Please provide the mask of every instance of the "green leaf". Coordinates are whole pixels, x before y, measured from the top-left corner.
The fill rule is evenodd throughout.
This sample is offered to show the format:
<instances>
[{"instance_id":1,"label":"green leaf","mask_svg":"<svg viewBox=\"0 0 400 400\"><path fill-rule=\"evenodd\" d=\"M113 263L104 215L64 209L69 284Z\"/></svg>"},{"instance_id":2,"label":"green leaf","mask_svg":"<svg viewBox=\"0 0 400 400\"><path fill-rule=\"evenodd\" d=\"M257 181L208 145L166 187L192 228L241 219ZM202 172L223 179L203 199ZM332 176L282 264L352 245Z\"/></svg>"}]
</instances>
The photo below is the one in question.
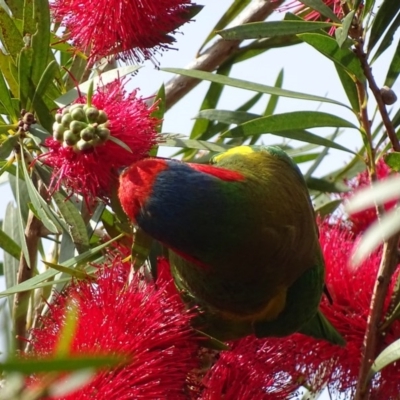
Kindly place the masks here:
<instances>
[{"instance_id":1,"label":"green leaf","mask_svg":"<svg viewBox=\"0 0 400 400\"><path fill-rule=\"evenodd\" d=\"M160 141L159 145L163 147L177 147L193 149L201 150L205 150L217 152L221 152L225 151L233 146L218 144L206 141L197 140L189 139L174 139L170 138L172 139L168 139ZM164 134L167 135L169 134Z\"/></svg>"},{"instance_id":2,"label":"green leaf","mask_svg":"<svg viewBox=\"0 0 400 400\"><path fill-rule=\"evenodd\" d=\"M115 143L130 153L132 153L132 151L130 147L125 143L119 139L114 136L110 135L108 139L109 140Z\"/></svg>"},{"instance_id":3,"label":"green leaf","mask_svg":"<svg viewBox=\"0 0 400 400\"><path fill-rule=\"evenodd\" d=\"M143 229L138 228L135 233L133 246L131 250L132 262L135 271L137 271L142 267L146 260L149 256L153 239L142 230Z\"/></svg>"},{"instance_id":4,"label":"green leaf","mask_svg":"<svg viewBox=\"0 0 400 400\"><path fill-rule=\"evenodd\" d=\"M50 10L48 0L34 0L33 19L35 27L35 31L32 34L32 47L34 55L32 65L32 76L31 78L35 85L37 85L43 73L46 69L48 64L50 48Z\"/></svg>"},{"instance_id":5,"label":"green leaf","mask_svg":"<svg viewBox=\"0 0 400 400\"><path fill-rule=\"evenodd\" d=\"M29 252L26 241L25 232L25 224L24 219L22 213L22 206L20 193L20 177L21 173L20 168L21 170L20 162L17 163L16 187L16 193L17 211L18 219L17 217L18 225L19 235L21 242L21 249L28 267L33 268L31 264Z\"/></svg>"},{"instance_id":6,"label":"green leaf","mask_svg":"<svg viewBox=\"0 0 400 400\"><path fill-rule=\"evenodd\" d=\"M27 280L4 291L0 292L0 297L2 297L19 292L31 290L38 288L43 286L43 282L47 280L52 278L58 274L58 271L48 270ZM66 267L71 267L75 265L80 265L84 264L90 260L93 256L109 246L113 242L118 240L123 236L122 234L86 252L59 264ZM64 280L69 282L70 278ZM48 284L53 285L54 281Z\"/></svg>"},{"instance_id":7,"label":"green leaf","mask_svg":"<svg viewBox=\"0 0 400 400\"><path fill-rule=\"evenodd\" d=\"M17 57L21 50L24 46L23 38L15 23L15 20L10 17L4 8L0 5L0 40L12 58L14 64L17 64Z\"/></svg>"},{"instance_id":8,"label":"green leaf","mask_svg":"<svg viewBox=\"0 0 400 400\"><path fill-rule=\"evenodd\" d=\"M372 365L368 375L368 380L372 378L375 374L390 364L400 359L400 339L398 339L386 347L377 357Z\"/></svg>"},{"instance_id":9,"label":"green leaf","mask_svg":"<svg viewBox=\"0 0 400 400\"><path fill-rule=\"evenodd\" d=\"M279 98L279 96L275 95L271 95L269 101L265 110L263 114L265 116L272 115L275 111ZM275 82L274 87L282 88L284 76L284 69L282 68L279 73L277 77Z\"/></svg>"},{"instance_id":10,"label":"green leaf","mask_svg":"<svg viewBox=\"0 0 400 400\"><path fill-rule=\"evenodd\" d=\"M237 111L219 110L211 109L209 110L203 110L198 113L194 118L199 119L205 119L213 121L218 121L222 123L229 124L240 124L261 117L260 115L247 112L243 111Z\"/></svg>"},{"instance_id":11,"label":"green leaf","mask_svg":"<svg viewBox=\"0 0 400 400\"><path fill-rule=\"evenodd\" d=\"M240 62L245 61L260 55L271 49L281 48L291 46L302 43L302 42L295 34L290 36L277 36L265 39L257 40L253 41L253 42L238 49L234 56L228 61L232 64L235 64Z\"/></svg>"},{"instance_id":12,"label":"green leaf","mask_svg":"<svg viewBox=\"0 0 400 400\"><path fill-rule=\"evenodd\" d=\"M0 145L0 159L1 159L5 160L11 153L14 150L17 145L19 139L18 136L8 136Z\"/></svg>"},{"instance_id":13,"label":"green leaf","mask_svg":"<svg viewBox=\"0 0 400 400\"><path fill-rule=\"evenodd\" d=\"M78 326L79 316L79 305L73 298L69 298L64 308L65 312L63 320L63 324L57 336L57 341L54 350L54 358L61 358L68 357L68 355L72 353L72 347Z\"/></svg>"},{"instance_id":14,"label":"green leaf","mask_svg":"<svg viewBox=\"0 0 400 400\"><path fill-rule=\"evenodd\" d=\"M52 233L56 233L62 229L57 219L53 214L46 202L42 199L34 185L25 165L25 161L22 156L21 162L22 166L23 174L29 197L38 215L37 216L43 223L46 228ZM21 156L24 150L21 143Z\"/></svg>"},{"instance_id":15,"label":"green leaf","mask_svg":"<svg viewBox=\"0 0 400 400\"><path fill-rule=\"evenodd\" d=\"M355 112L359 112L360 108L357 89L354 81L346 70L342 68L343 67L336 63L334 63L337 72L343 88L348 98L352 108Z\"/></svg>"},{"instance_id":16,"label":"green leaf","mask_svg":"<svg viewBox=\"0 0 400 400\"><path fill-rule=\"evenodd\" d=\"M15 123L18 121L18 117L13 106L11 98L11 94L3 75L1 71L0 74L0 102L5 109L9 118L9 121Z\"/></svg>"},{"instance_id":17,"label":"green leaf","mask_svg":"<svg viewBox=\"0 0 400 400\"><path fill-rule=\"evenodd\" d=\"M200 107L200 110L210 109L214 109L217 105L223 91L224 87L223 85L214 82L211 83L207 92L204 98ZM194 124L192 130L190 134L190 139L208 139L212 137L205 133L208 132L211 125L209 121L204 119L197 119ZM227 65L219 68L217 73L223 75L228 75L231 70L232 65Z\"/></svg>"},{"instance_id":18,"label":"green leaf","mask_svg":"<svg viewBox=\"0 0 400 400\"><path fill-rule=\"evenodd\" d=\"M341 22L337 16L334 13L331 8L324 3L324 1L320 0L299 0L299 2L300 2L314 10L318 12L323 16L324 16L333 21L339 23Z\"/></svg>"},{"instance_id":19,"label":"green leaf","mask_svg":"<svg viewBox=\"0 0 400 400\"><path fill-rule=\"evenodd\" d=\"M47 93L48 88L52 84L54 79L58 75L59 71L57 62L51 61L47 66L42 75L37 86L33 97L32 104L33 108L35 111L39 121L42 126L46 128L46 130L51 130L54 119L50 111L45 104L44 97ZM54 108L56 108L56 104L54 102Z\"/></svg>"},{"instance_id":20,"label":"green leaf","mask_svg":"<svg viewBox=\"0 0 400 400\"><path fill-rule=\"evenodd\" d=\"M17 260L19 261L21 250L20 246L8 235L2 230L0 228L0 247L9 254Z\"/></svg>"},{"instance_id":21,"label":"green leaf","mask_svg":"<svg viewBox=\"0 0 400 400\"><path fill-rule=\"evenodd\" d=\"M373 48L377 43L380 39L385 30L387 29L390 23L396 16L400 9L400 2L391 0L384 0L380 6L375 16L371 29L367 48L367 52L370 53Z\"/></svg>"},{"instance_id":22,"label":"green leaf","mask_svg":"<svg viewBox=\"0 0 400 400\"><path fill-rule=\"evenodd\" d=\"M349 107L337 101L324 97L311 95L292 91L260 84L252 82L228 77L221 75L211 73L197 70L188 70L176 68L163 68L160 70L167 72L179 74L202 80L206 80L226 85L248 90L285 97L321 102L334 104L349 108Z\"/></svg>"},{"instance_id":23,"label":"green leaf","mask_svg":"<svg viewBox=\"0 0 400 400\"><path fill-rule=\"evenodd\" d=\"M10 9L12 13L13 17L21 20L23 18L24 4L24 0L14 0L10 1L6 1L7 5Z\"/></svg>"},{"instance_id":24,"label":"green leaf","mask_svg":"<svg viewBox=\"0 0 400 400\"><path fill-rule=\"evenodd\" d=\"M316 214L317 214L322 217L328 216L329 215L333 213L342 202L342 200L340 199L335 199L337 200L332 200L321 205L316 208L315 209Z\"/></svg>"},{"instance_id":25,"label":"green leaf","mask_svg":"<svg viewBox=\"0 0 400 400\"><path fill-rule=\"evenodd\" d=\"M59 210L61 214L68 226L67 231L71 238L74 245L76 249L80 254L88 251L89 247L89 238L87 232L86 225L83 219L76 206L72 203L71 199L67 199L60 192L55 192L52 197L56 203Z\"/></svg>"},{"instance_id":26,"label":"green leaf","mask_svg":"<svg viewBox=\"0 0 400 400\"><path fill-rule=\"evenodd\" d=\"M370 187L358 191L346 205L346 211L350 214L359 212L374 206L377 204L383 204L389 201L400 198L400 176L391 176L382 181L375 183Z\"/></svg>"},{"instance_id":27,"label":"green leaf","mask_svg":"<svg viewBox=\"0 0 400 400\"><path fill-rule=\"evenodd\" d=\"M164 115L166 111L165 89L165 87L163 83L157 93L156 97L154 99L154 103L157 102L157 110L152 113L152 117L154 117L162 121L158 127L157 126L157 131L159 134L162 130L162 126Z\"/></svg>"},{"instance_id":28,"label":"green leaf","mask_svg":"<svg viewBox=\"0 0 400 400\"><path fill-rule=\"evenodd\" d=\"M385 80L385 84L384 85L391 87L393 86L398 77L400 73L400 40L395 51L393 57L389 66L388 72Z\"/></svg>"},{"instance_id":29,"label":"green leaf","mask_svg":"<svg viewBox=\"0 0 400 400\"><path fill-rule=\"evenodd\" d=\"M242 124L223 133L221 136L226 137L240 137L263 133L274 133L285 132L285 135L279 135L284 137L288 131L292 130L296 132L288 137L299 140L306 141L307 137L317 136L310 133L299 133L303 129L321 127L344 127L358 129L355 125L341 118L331 114L313 111L296 111L293 112L271 115L264 117L258 118ZM330 141L328 147L333 147ZM341 151L345 148L341 146ZM314 141L309 143L315 143ZM351 151L347 149L345 151Z\"/></svg>"},{"instance_id":30,"label":"green leaf","mask_svg":"<svg viewBox=\"0 0 400 400\"><path fill-rule=\"evenodd\" d=\"M77 279L94 279L94 276L90 275L86 272L84 272L74 268L69 268L59 264L55 264L44 260L41 262L51 268L55 269L56 271L61 272Z\"/></svg>"},{"instance_id":31,"label":"green leaf","mask_svg":"<svg viewBox=\"0 0 400 400\"><path fill-rule=\"evenodd\" d=\"M21 50L19 57L18 70L19 92L19 97L21 105L21 108L25 108L26 110L31 111L31 99L33 99L35 89L31 77L31 71L33 56L33 52L32 48L28 47Z\"/></svg>"},{"instance_id":32,"label":"green leaf","mask_svg":"<svg viewBox=\"0 0 400 400\"><path fill-rule=\"evenodd\" d=\"M315 33L297 34L300 39L309 44L325 56L341 66L348 72L356 77L361 82L365 82L365 77L359 60L351 50L345 48L341 49L338 45L335 39L329 36Z\"/></svg>"},{"instance_id":33,"label":"green leaf","mask_svg":"<svg viewBox=\"0 0 400 400\"><path fill-rule=\"evenodd\" d=\"M322 29L332 27L334 24L323 22L315 22L299 20L298 21L290 20L282 21L252 22L217 32L221 36L226 40L235 40L258 39L277 36L285 36L308 32Z\"/></svg>"},{"instance_id":34,"label":"green leaf","mask_svg":"<svg viewBox=\"0 0 400 400\"><path fill-rule=\"evenodd\" d=\"M329 181L325 179L312 177L309 177L306 181L307 186L310 190L314 190L320 192L337 193L341 193L346 192L349 190L347 186L340 182L335 182Z\"/></svg>"},{"instance_id":35,"label":"green leaf","mask_svg":"<svg viewBox=\"0 0 400 400\"><path fill-rule=\"evenodd\" d=\"M127 362L126 356L106 355L101 355L85 354L87 355L56 357L58 358L48 358L20 359L22 358L8 360L0 364L0 371L13 371L28 375L47 372L51 373L56 372L63 372L80 370L80 369L112 367Z\"/></svg>"},{"instance_id":36,"label":"green leaf","mask_svg":"<svg viewBox=\"0 0 400 400\"><path fill-rule=\"evenodd\" d=\"M296 155L292 157L293 161L297 164L303 163L315 160L320 154L321 153L309 153L307 154L301 154L296 156Z\"/></svg>"},{"instance_id":37,"label":"green leaf","mask_svg":"<svg viewBox=\"0 0 400 400\"><path fill-rule=\"evenodd\" d=\"M400 152L394 152L390 153L386 153L384 156L384 160L385 162L393 171L400 172Z\"/></svg>"},{"instance_id":38,"label":"green leaf","mask_svg":"<svg viewBox=\"0 0 400 400\"><path fill-rule=\"evenodd\" d=\"M11 92L11 96L16 97L18 97L19 90L17 81L15 78L14 74L11 72L15 70L15 66L13 61L10 55L5 55L1 50L0 52L0 68L2 75L3 73L4 78L7 82L8 88L9 88ZM17 115L17 111L14 111L16 115Z\"/></svg>"},{"instance_id":39,"label":"green leaf","mask_svg":"<svg viewBox=\"0 0 400 400\"><path fill-rule=\"evenodd\" d=\"M370 63L371 64L390 46L393 41L394 36L399 26L400 22L400 13L399 13L386 33L373 57Z\"/></svg>"},{"instance_id":40,"label":"green leaf","mask_svg":"<svg viewBox=\"0 0 400 400\"><path fill-rule=\"evenodd\" d=\"M348 14L347 14L343 20L342 25L342 27L337 28L335 31L336 40L338 44L338 45L341 49L346 42L348 38L348 32L352 24L355 13L355 10L353 10Z\"/></svg>"},{"instance_id":41,"label":"green leaf","mask_svg":"<svg viewBox=\"0 0 400 400\"><path fill-rule=\"evenodd\" d=\"M18 245L20 241L17 218L18 216L16 207L14 207L13 202L9 202L6 207L5 214L3 222L3 229L6 234ZM7 252L4 252L4 272L6 287L7 289L14 286L17 282L17 274L19 265L19 261ZM10 296L8 299L10 315L12 315L13 306L14 300L14 296ZM19 258L21 254L20 252Z\"/></svg>"},{"instance_id":42,"label":"green leaf","mask_svg":"<svg viewBox=\"0 0 400 400\"><path fill-rule=\"evenodd\" d=\"M203 43L198 51L198 55L206 44L215 36L217 31L222 29L235 19L238 14L249 4L251 0L234 0L230 7L228 9L213 28Z\"/></svg>"}]
</instances>

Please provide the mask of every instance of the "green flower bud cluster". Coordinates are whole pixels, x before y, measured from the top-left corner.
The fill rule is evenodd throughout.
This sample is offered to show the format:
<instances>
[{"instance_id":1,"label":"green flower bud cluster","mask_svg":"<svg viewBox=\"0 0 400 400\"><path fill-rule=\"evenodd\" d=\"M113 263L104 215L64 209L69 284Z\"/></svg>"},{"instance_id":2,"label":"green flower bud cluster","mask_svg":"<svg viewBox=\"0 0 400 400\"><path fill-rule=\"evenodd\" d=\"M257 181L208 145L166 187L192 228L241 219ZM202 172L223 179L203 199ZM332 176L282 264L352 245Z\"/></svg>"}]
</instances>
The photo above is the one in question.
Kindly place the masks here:
<instances>
[{"instance_id":1,"label":"green flower bud cluster","mask_svg":"<svg viewBox=\"0 0 400 400\"><path fill-rule=\"evenodd\" d=\"M108 118L105 112L87 104L74 104L74 105L64 108L61 114L56 114L56 121L53 125L53 138L63 144L64 147L71 147L76 151L87 151L106 142L110 136L110 131L108 128Z\"/></svg>"}]
</instances>

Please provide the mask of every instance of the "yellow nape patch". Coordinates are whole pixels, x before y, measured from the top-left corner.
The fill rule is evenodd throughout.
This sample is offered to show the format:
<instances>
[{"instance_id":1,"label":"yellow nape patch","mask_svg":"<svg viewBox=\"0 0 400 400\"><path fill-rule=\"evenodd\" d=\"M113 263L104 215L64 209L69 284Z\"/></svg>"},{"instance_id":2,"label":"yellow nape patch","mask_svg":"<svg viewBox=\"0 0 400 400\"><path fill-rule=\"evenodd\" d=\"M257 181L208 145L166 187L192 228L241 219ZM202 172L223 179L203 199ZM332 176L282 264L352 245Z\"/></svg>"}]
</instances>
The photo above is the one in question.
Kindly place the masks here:
<instances>
[{"instance_id":1,"label":"yellow nape patch","mask_svg":"<svg viewBox=\"0 0 400 400\"><path fill-rule=\"evenodd\" d=\"M212 158L213 163L218 163L222 161L225 157L229 157L235 155L244 155L249 154L254 152L254 149L250 146L237 146L215 156Z\"/></svg>"}]
</instances>

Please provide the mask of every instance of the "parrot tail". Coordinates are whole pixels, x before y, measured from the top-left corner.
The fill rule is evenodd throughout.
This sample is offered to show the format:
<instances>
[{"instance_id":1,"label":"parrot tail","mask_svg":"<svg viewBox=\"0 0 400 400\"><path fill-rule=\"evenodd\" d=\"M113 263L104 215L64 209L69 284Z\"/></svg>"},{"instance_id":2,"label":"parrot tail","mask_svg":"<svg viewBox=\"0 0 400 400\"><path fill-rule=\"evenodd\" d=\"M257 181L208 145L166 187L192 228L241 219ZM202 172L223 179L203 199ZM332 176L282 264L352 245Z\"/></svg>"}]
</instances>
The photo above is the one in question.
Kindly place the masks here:
<instances>
[{"instance_id":1,"label":"parrot tail","mask_svg":"<svg viewBox=\"0 0 400 400\"><path fill-rule=\"evenodd\" d=\"M300 331L298 332L318 339L322 339L326 340L331 343L342 346L346 346L346 342L342 336L331 324L322 313L322 312L318 310L314 317L301 327Z\"/></svg>"}]
</instances>

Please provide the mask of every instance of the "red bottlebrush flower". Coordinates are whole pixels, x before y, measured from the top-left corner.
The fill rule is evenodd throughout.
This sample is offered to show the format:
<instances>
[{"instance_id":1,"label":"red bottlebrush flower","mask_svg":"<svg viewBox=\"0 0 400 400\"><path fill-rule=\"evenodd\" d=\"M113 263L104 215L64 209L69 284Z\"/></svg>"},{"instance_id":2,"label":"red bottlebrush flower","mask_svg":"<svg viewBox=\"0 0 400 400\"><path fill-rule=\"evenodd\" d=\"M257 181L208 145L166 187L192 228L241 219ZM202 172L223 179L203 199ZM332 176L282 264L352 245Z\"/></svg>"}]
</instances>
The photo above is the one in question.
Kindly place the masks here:
<instances>
[{"instance_id":1,"label":"red bottlebrush flower","mask_svg":"<svg viewBox=\"0 0 400 400\"><path fill-rule=\"evenodd\" d=\"M155 53L168 48L175 40L169 35L174 32L189 19L187 15L191 4L191 0L142 0L138 1L110 0L99 0L94 2L89 0L54 0L51 7L55 20L65 26L74 45L84 52L90 51L90 58L97 60L101 58L116 55L121 58L139 62L145 59L152 59Z\"/></svg>"},{"instance_id":2,"label":"red bottlebrush flower","mask_svg":"<svg viewBox=\"0 0 400 400\"><path fill-rule=\"evenodd\" d=\"M253 337L246 337L232 344L232 349L221 352L217 361L207 373L202 382L202 388L197 400L247 400L251 399L262 400L281 400L291 398L298 387L298 382L292 381L291 375L281 369L281 364L287 362L289 351L276 352L273 342L279 339L257 339Z\"/></svg>"},{"instance_id":3,"label":"red bottlebrush flower","mask_svg":"<svg viewBox=\"0 0 400 400\"><path fill-rule=\"evenodd\" d=\"M128 272L125 265L120 260L114 260L112 267L100 269L97 283L79 282L73 283L64 294L59 295L55 303L50 306L50 312L42 321L42 328L33 330L32 335L33 357L47 357L53 355L59 335L64 323L65 307L69 297L80 304L76 331L71 345L70 354L78 355L112 354L126 356L132 360L127 364L110 370L98 372L92 381L84 387L63 397L64 400L95 398L99 400L120 399L185 399L186 381L188 373L198 365L196 357L199 343L190 326L191 312L186 312L177 292L171 294L167 288L171 281L160 277L155 284L146 283L136 274L131 283L126 284ZM41 383L40 377L33 377L29 385L37 388ZM69 379L65 375L62 380Z\"/></svg>"},{"instance_id":4,"label":"red bottlebrush flower","mask_svg":"<svg viewBox=\"0 0 400 400\"><path fill-rule=\"evenodd\" d=\"M376 210L373 206L372 208L367 209L351 215L348 218L351 224L351 229L356 235L365 231L371 224L377 220ZM346 181L347 184L352 190L341 195L342 199L348 199L352 197L356 191L370 186L370 182L368 174L368 171L363 171L353 179ZM390 173L390 169L381 157L376 165L376 171L378 180L383 180L388 177ZM388 211L396 206L396 201L392 201L385 204L384 207Z\"/></svg>"},{"instance_id":5,"label":"red bottlebrush flower","mask_svg":"<svg viewBox=\"0 0 400 400\"><path fill-rule=\"evenodd\" d=\"M355 271L348 268L348 259L354 244L354 234L339 224L332 226L325 222L320 225L321 236L320 240L326 262L326 283L333 300L331 305L327 299L322 299L321 310L344 337L347 343L345 347L335 346L324 340L317 340L301 334L295 334L285 338L274 338L264 339L246 338L240 341L231 352L222 352L220 358L205 377L203 382L204 386L202 400L211 400L222 398L221 394L228 393L224 399L284 399L291 398L296 389L304 384L316 391L327 385L331 393L335 393L342 398L345 394L352 398L356 387L363 346L363 342L369 311L371 296L380 260L380 253L373 254ZM370 399L395 399L400 391L400 365L396 363L387 367L374 377ZM380 338L380 351L400 337L400 321L395 321ZM240 384L243 380L242 374L249 382L248 393ZM393 289L393 283L387 296L385 308L387 309ZM232 394L230 388L234 388L242 397Z\"/></svg>"},{"instance_id":6,"label":"red bottlebrush flower","mask_svg":"<svg viewBox=\"0 0 400 400\"><path fill-rule=\"evenodd\" d=\"M53 167L53 172L51 186L57 190L62 183L68 191L82 195L88 204L95 196L104 197L109 196L112 182L117 182L116 172L119 168L127 166L146 156L151 148L157 143L157 127L161 120L150 116L157 109L157 105L147 106L145 100L137 95L137 89L128 95L124 88L124 82L119 79L97 90L92 97L92 104L95 108L96 116L100 114L98 121L103 123L94 122L89 128L82 129L82 121L74 119L71 123L71 117L57 113L53 136L47 139L44 144L49 148L49 152L41 156L41 160L47 165ZM108 138L110 134L128 147L130 151ZM95 126L102 137L93 139L93 130ZM86 98L79 98L77 104L86 102ZM74 128L81 129L79 133L72 132ZM84 112L80 109L71 111L70 115L77 111Z\"/></svg>"}]
</instances>

